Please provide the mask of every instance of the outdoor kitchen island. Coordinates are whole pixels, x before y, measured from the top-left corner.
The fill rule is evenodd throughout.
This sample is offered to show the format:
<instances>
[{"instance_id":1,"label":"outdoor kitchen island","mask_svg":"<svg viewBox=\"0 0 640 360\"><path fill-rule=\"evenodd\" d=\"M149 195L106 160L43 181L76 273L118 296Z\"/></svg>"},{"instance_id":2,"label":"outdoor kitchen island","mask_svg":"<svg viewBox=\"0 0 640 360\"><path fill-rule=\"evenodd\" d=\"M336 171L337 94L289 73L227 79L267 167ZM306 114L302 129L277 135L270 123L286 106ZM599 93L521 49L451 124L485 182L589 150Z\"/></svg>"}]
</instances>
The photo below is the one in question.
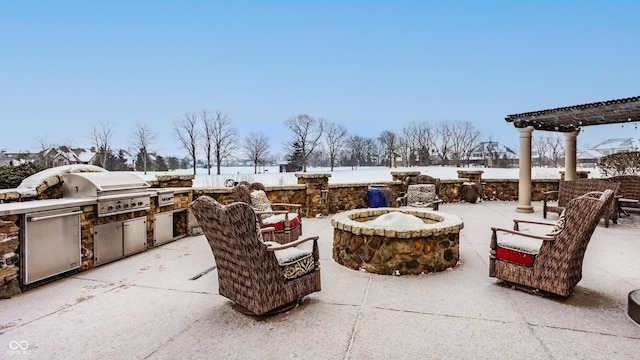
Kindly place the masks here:
<instances>
[{"instance_id":1,"label":"outdoor kitchen island","mask_svg":"<svg viewBox=\"0 0 640 360\"><path fill-rule=\"evenodd\" d=\"M188 235L188 205L192 199L191 178L177 179L166 178L149 184L134 173L122 172L107 172L97 166L70 166L48 169L27 179L14 191L1 193L3 201L0 205L0 296L6 297L67 275L86 270L153 248Z\"/></svg>"}]
</instances>

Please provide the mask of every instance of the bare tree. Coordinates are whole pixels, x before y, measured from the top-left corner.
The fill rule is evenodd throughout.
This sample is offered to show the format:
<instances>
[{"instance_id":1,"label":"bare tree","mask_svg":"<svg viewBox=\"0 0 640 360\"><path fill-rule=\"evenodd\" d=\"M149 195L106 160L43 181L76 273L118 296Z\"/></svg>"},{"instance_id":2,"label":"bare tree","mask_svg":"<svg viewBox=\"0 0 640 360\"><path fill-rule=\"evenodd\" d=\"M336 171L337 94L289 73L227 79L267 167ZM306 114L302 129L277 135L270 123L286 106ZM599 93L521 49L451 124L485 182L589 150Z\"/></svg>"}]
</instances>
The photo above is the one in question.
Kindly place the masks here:
<instances>
[{"instance_id":1,"label":"bare tree","mask_svg":"<svg viewBox=\"0 0 640 360\"><path fill-rule=\"evenodd\" d=\"M352 167L352 169L357 168L360 164L360 162L364 153L365 139L357 135L351 135L346 140L346 147L348 152Z\"/></svg>"},{"instance_id":2,"label":"bare tree","mask_svg":"<svg viewBox=\"0 0 640 360\"><path fill-rule=\"evenodd\" d=\"M547 157L548 149L546 137L543 136L535 137L535 135L532 141L533 145L538 155L539 161L539 166L544 166L545 164L545 160Z\"/></svg>"},{"instance_id":3,"label":"bare tree","mask_svg":"<svg viewBox=\"0 0 640 360\"><path fill-rule=\"evenodd\" d=\"M322 118L316 119L306 114L299 114L298 116L292 117L285 121L285 125L293 132L293 138L289 145L291 150L300 152L303 169L303 173L307 171L307 162L310 156L318 145L320 138L323 133L325 120Z\"/></svg>"},{"instance_id":4,"label":"bare tree","mask_svg":"<svg viewBox=\"0 0 640 360\"><path fill-rule=\"evenodd\" d=\"M106 164L108 157L108 155L111 150L110 146L112 135L112 125L108 122L100 123L100 128L94 125L90 136L93 144L96 150L96 161L102 168L106 168Z\"/></svg>"},{"instance_id":5,"label":"bare tree","mask_svg":"<svg viewBox=\"0 0 640 360\"><path fill-rule=\"evenodd\" d=\"M231 125L232 121L227 114L223 114L220 110L216 111L213 117L207 111L203 110L200 114L205 128L204 135L207 158L207 163L210 164L210 157L212 150L216 161L217 176L221 174L221 167L222 161L230 156L237 147L237 132Z\"/></svg>"},{"instance_id":6,"label":"bare tree","mask_svg":"<svg viewBox=\"0 0 640 360\"><path fill-rule=\"evenodd\" d=\"M384 148L379 142L372 138L364 138L364 160L366 164L373 165L377 166L381 164L381 160L384 156Z\"/></svg>"},{"instance_id":7,"label":"bare tree","mask_svg":"<svg viewBox=\"0 0 640 360\"><path fill-rule=\"evenodd\" d=\"M402 129L402 134L400 138L400 147L402 155L403 166L411 166L418 163L424 163L425 151L428 159L428 146L426 146L426 140L425 132L426 128L423 126L427 123L418 123L412 122Z\"/></svg>"},{"instance_id":8,"label":"bare tree","mask_svg":"<svg viewBox=\"0 0 640 360\"><path fill-rule=\"evenodd\" d=\"M467 167L469 162L469 158L480 133L470 121L456 121L451 123L449 127L451 136L452 151L456 161L456 166L461 166L463 160L466 160Z\"/></svg>"},{"instance_id":9,"label":"bare tree","mask_svg":"<svg viewBox=\"0 0 640 360\"><path fill-rule=\"evenodd\" d=\"M245 155L254 162L254 174L257 174L257 169L259 164L264 163L267 158L269 154L269 144L267 136L262 133L252 132L243 139L243 143L242 147Z\"/></svg>"},{"instance_id":10,"label":"bare tree","mask_svg":"<svg viewBox=\"0 0 640 360\"><path fill-rule=\"evenodd\" d=\"M395 133L389 130L385 130L379 135L378 139L381 145L384 155L388 162L389 168L396 166L395 159L397 155L398 145L398 141L397 137Z\"/></svg>"},{"instance_id":11,"label":"bare tree","mask_svg":"<svg viewBox=\"0 0 640 360\"><path fill-rule=\"evenodd\" d=\"M436 137L434 144L434 148L436 153L441 160L441 165L448 165L448 160L450 156L451 146L452 139L450 125L446 122L440 122L435 131Z\"/></svg>"},{"instance_id":12,"label":"bare tree","mask_svg":"<svg viewBox=\"0 0 640 360\"><path fill-rule=\"evenodd\" d=\"M330 167L332 172L334 169L335 163L338 156L344 147L346 139L347 131L346 127L344 125L337 123L329 122L327 125L325 140L329 157Z\"/></svg>"},{"instance_id":13,"label":"bare tree","mask_svg":"<svg viewBox=\"0 0 640 360\"><path fill-rule=\"evenodd\" d=\"M551 157L553 161L554 166L559 166L559 160L565 152L565 144L562 138L558 136L547 136L547 142Z\"/></svg>"},{"instance_id":14,"label":"bare tree","mask_svg":"<svg viewBox=\"0 0 640 360\"><path fill-rule=\"evenodd\" d=\"M143 163L143 169L145 175L147 172L147 161L149 158L149 153L150 147L155 140L157 136L146 124L140 123L136 123L134 126L134 130L131 136L131 143L135 153L140 153Z\"/></svg>"},{"instance_id":15,"label":"bare tree","mask_svg":"<svg viewBox=\"0 0 640 360\"><path fill-rule=\"evenodd\" d=\"M193 174L196 175L196 170L197 142L200 135L196 126L198 121L198 117L196 113L185 113L183 118L174 121L174 126L176 138L180 142L182 146L188 153L192 161L193 167Z\"/></svg>"},{"instance_id":16,"label":"bare tree","mask_svg":"<svg viewBox=\"0 0 640 360\"><path fill-rule=\"evenodd\" d=\"M433 136L433 130L427 121L422 121L418 123L412 122L402 130L403 138L406 137L410 139L408 141L411 147L411 156L413 160L417 160L419 165L429 165L429 160L431 156L431 143ZM409 164L410 167L412 164Z\"/></svg>"},{"instance_id":17,"label":"bare tree","mask_svg":"<svg viewBox=\"0 0 640 360\"><path fill-rule=\"evenodd\" d=\"M38 143L40 151L39 150L38 157L38 162L47 169L49 166L50 156L49 152L50 152L53 146L53 145L48 142L46 138L46 137L39 136L38 139Z\"/></svg>"}]
</instances>

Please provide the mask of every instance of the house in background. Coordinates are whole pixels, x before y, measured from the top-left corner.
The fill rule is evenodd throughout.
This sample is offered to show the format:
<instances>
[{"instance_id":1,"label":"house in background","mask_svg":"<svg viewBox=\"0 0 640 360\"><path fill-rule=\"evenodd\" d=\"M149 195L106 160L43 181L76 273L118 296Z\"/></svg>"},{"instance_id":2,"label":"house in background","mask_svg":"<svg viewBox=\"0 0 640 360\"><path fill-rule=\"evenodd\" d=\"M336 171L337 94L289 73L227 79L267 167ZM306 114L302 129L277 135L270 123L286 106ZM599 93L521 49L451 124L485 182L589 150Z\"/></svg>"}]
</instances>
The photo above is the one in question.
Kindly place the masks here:
<instances>
[{"instance_id":1,"label":"house in background","mask_svg":"<svg viewBox=\"0 0 640 360\"><path fill-rule=\"evenodd\" d=\"M639 150L638 141L632 138L620 138L616 139L608 139L590 149L599 152L602 156L620 152L624 152L635 151Z\"/></svg>"},{"instance_id":2,"label":"house in background","mask_svg":"<svg viewBox=\"0 0 640 360\"><path fill-rule=\"evenodd\" d=\"M500 167L504 168L516 165L517 167L518 160L518 156L515 151L508 147L495 141L489 141L485 142L481 142L473 149L469 158L469 163L472 165L493 168Z\"/></svg>"},{"instance_id":3,"label":"house in background","mask_svg":"<svg viewBox=\"0 0 640 360\"><path fill-rule=\"evenodd\" d=\"M608 139L589 149L581 152L577 154L577 164L586 167L595 167L602 156L609 155L614 153L636 151L640 150L638 139L628 138L619 138L617 139Z\"/></svg>"},{"instance_id":4,"label":"house in background","mask_svg":"<svg viewBox=\"0 0 640 360\"><path fill-rule=\"evenodd\" d=\"M0 149L0 166L5 166L12 165L16 166L24 163L29 162L32 156L30 153L20 152L7 152Z\"/></svg>"},{"instance_id":5,"label":"house in background","mask_svg":"<svg viewBox=\"0 0 640 360\"><path fill-rule=\"evenodd\" d=\"M73 148L66 146L61 146L56 148L52 148L45 154L51 159L51 163L55 166L71 165L80 164L90 164L96 155L94 151L81 148Z\"/></svg>"},{"instance_id":6,"label":"house in background","mask_svg":"<svg viewBox=\"0 0 640 360\"><path fill-rule=\"evenodd\" d=\"M577 155L577 164L583 167L595 167L599 160L602 154L595 150L590 149L579 152Z\"/></svg>"}]
</instances>

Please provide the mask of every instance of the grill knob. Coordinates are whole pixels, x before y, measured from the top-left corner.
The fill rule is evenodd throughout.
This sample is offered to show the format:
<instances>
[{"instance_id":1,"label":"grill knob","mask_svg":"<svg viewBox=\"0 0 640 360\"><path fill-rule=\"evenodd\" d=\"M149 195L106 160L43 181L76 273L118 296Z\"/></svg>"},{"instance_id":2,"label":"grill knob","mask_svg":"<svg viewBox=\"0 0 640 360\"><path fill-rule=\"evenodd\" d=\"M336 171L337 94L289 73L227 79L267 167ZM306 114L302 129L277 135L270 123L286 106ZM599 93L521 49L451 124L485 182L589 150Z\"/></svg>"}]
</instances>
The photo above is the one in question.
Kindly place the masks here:
<instances>
[{"instance_id":1,"label":"grill knob","mask_svg":"<svg viewBox=\"0 0 640 360\"><path fill-rule=\"evenodd\" d=\"M141 202L138 202L138 205L141 206L143 205L143 202L139 201Z\"/></svg>"}]
</instances>

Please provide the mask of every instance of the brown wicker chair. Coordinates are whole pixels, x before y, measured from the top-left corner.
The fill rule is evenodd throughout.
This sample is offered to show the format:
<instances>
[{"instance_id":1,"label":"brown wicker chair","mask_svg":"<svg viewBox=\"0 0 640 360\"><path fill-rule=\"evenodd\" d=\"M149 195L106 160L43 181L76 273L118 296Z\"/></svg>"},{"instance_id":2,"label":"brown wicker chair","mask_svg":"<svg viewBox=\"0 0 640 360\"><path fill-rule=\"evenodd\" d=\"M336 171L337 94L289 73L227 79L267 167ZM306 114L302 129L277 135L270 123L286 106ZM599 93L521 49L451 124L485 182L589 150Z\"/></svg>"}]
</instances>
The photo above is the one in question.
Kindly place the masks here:
<instances>
[{"instance_id":1,"label":"brown wicker chair","mask_svg":"<svg viewBox=\"0 0 640 360\"><path fill-rule=\"evenodd\" d=\"M603 179L579 179L571 181L560 181L558 191L548 191L543 193L543 218L547 219L547 212L554 212L560 214L564 210L567 203L571 200L589 192L595 191L600 192L610 189L613 190L614 196L618 195L620 188L620 184ZM610 220L617 224L618 214L615 201L610 203L603 213L603 217L605 221L605 227L608 227ZM552 198L557 196L557 201L554 205Z\"/></svg>"},{"instance_id":2,"label":"brown wicker chair","mask_svg":"<svg viewBox=\"0 0 640 360\"><path fill-rule=\"evenodd\" d=\"M514 230L492 227L491 247L489 270L489 276L500 279L521 289L537 291L554 294L566 297L582 278L582 267L585 251L592 235L603 213L613 201L613 190L606 190L602 192L592 192L572 200L567 204L564 214L564 229L541 236L519 231L519 223L529 223L554 226L553 224L532 221L514 220ZM498 238L498 231L503 235Z\"/></svg>"},{"instance_id":3,"label":"brown wicker chair","mask_svg":"<svg viewBox=\"0 0 640 360\"><path fill-rule=\"evenodd\" d=\"M608 178L609 181L620 183L620 193L616 195L618 195L622 198L636 200L640 200L640 175L619 175L617 176L613 176ZM633 203L630 202L623 205L636 209L640 208L640 203ZM619 208L619 213L624 211L620 206Z\"/></svg>"},{"instance_id":4,"label":"brown wicker chair","mask_svg":"<svg viewBox=\"0 0 640 360\"><path fill-rule=\"evenodd\" d=\"M318 236L297 240L284 245L274 243L270 246L260 240L254 210L247 204L238 202L223 206L208 196L201 196L189 205L202 228L213 253L218 272L219 294L233 301L238 309L247 314L262 315L277 313L295 306L306 295L321 290L319 259ZM280 264L280 251L301 251L298 245L312 241L305 256L307 266L302 272L298 267L292 277L291 264Z\"/></svg>"},{"instance_id":5,"label":"brown wicker chair","mask_svg":"<svg viewBox=\"0 0 640 360\"><path fill-rule=\"evenodd\" d=\"M428 184L435 185L435 200L427 203L422 203L426 206L431 207L437 211L439 208L439 204L443 201L439 199L440 183L440 179L436 178L426 175L418 175L414 176L407 176L404 181L406 192L401 192L396 200L399 206L406 206L411 204L408 204L409 192L409 186L414 185Z\"/></svg>"},{"instance_id":6,"label":"brown wicker chair","mask_svg":"<svg viewBox=\"0 0 640 360\"><path fill-rule=\"evenodd\" d=\"M265 199L268 203L267 210L255 209L261 228L274 227L275 229L274 235L277 242L282 243L286 243L298 239L302 233L302 227L301 204L272 203ZM236 201L247 203L253 206L252 195L253 191L265 191L264 185L258 182L250 183L244 181L238 183L233 190L235 195Z\"/></svg>"}]
</instances>

